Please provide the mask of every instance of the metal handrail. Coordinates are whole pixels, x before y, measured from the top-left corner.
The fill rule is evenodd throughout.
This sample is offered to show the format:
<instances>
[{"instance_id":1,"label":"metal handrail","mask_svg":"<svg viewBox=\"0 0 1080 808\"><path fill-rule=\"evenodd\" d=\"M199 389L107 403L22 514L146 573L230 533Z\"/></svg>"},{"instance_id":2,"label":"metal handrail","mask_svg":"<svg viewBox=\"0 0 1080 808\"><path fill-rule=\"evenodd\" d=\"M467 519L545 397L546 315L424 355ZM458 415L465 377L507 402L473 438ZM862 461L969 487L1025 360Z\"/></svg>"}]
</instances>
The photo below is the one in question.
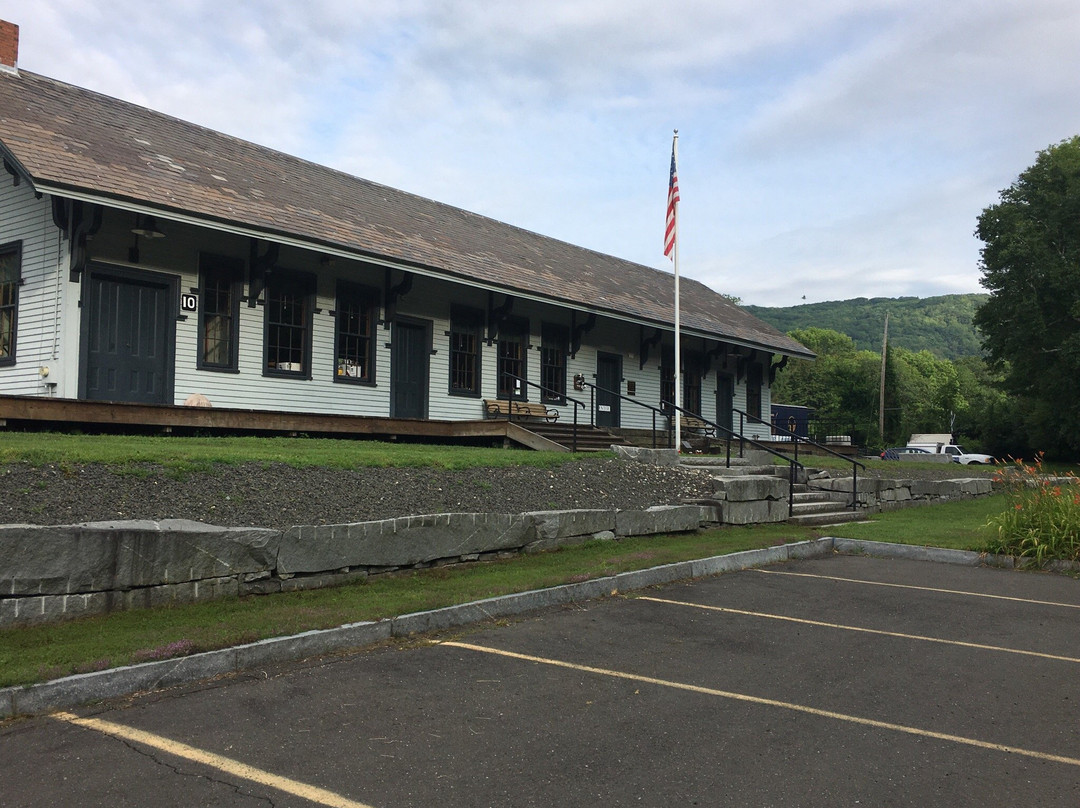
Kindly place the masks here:
<instances>
[{"instance_id":1,"label":"metal handrail","mask_svg":"<svg viewBox=\"0 0 1080 808\"><path fill-rule=\"evenodd\" d=\"M657 432L656 421L656 415L667 416L662 410L616 391L601 387L592 383L579 379L578 383L590 388L590 424L595 426L595 405L594 396L595 392L601 392L612 395L636 405L651 410L653 422L652 431L652 448L656 450L656 436ZM669 438L669 447L673 441Z\"/></svg>"},{"instance_id":2,"label":"metal handrail","mask_svg":"<svg viewBox=\"0 0 1080 808\"><path fill-rule=\"evenodd\" d=\"M796 468L802 469L806 468L797 459L775 450L751 438L747 438L740 433L736 434L733 429L725 427L698 414L678 406L671 402L661 401L661 405L670 407L673 412L677 411L700 420L709 425L728 434L727 466L730 467L731 455L730 448L731 438L736 437L740 440L740 457L742 453L742 442L746 442L757 448L783 460L789 464L789 495L788 499L789 509L789 518L793 513Z\"/></svg>"},{"instance_id":3,"label":"metal handrail","mask_svg":"<svg viewBox=\"0 0 1080 808\"><path fill-rule=\"evenodd\" d=\"M733 408L733 412L739 413L741 422L744 417L758 423L769 427L773 433L785 434L791 437L794 450L794 458L798 460L799 443L804 442L848 462L853 464L852 502L848 506L854 510L858 505L857 477L859 467L866 469L866 465L859 461L835 451L805 436L799 435L792 430L769 423L758 417Z\"/></svg>"},{"instance_id":4,"label":"metal handrail","mask_svg":"<svg viewBox=\"0 0 1080 808\"><path fill-rule=\"evenodd\" d=\"M559 391L517 376L513 374L504 372L505 377L538 389L542 392L548 393L557 398L571 402L575 405L573 409L573 423L571 452L577 452L578 428L578 407L584 409L584 403L579 400ZM496 399L507 401L507 418L508 422L512 420L514 398L512 393L508 393L505 400L497 393Z\"/></svg>"}]
</instances>

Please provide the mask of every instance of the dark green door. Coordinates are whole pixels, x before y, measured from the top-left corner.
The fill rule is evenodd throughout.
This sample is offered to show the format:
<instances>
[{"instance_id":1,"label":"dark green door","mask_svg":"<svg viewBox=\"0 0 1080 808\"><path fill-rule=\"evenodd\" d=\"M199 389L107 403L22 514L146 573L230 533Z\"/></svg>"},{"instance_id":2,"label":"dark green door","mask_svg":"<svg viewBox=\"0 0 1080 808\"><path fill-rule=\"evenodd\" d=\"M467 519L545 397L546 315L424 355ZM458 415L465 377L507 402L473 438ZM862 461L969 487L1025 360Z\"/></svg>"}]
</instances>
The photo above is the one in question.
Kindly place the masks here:
<instances>
[{"instance_id":1,"label":"dark green door","mask_svg":"<svg viewBox=\"0 0 1080 808\"><path fill-rule=\"evenodd\" d=\"M83 399L171 405L173 394L173 361L175 330L174 298L176 282L167 276L147 273L91 269L87 269L82 314L83 338Z\"/></svg>"},{"instance_id":2,"label":"dark green door","mask_svg":"<svg viewBox=\"0 0 1080 808\"><path fill-rule=\"evenodd\" d=\"M612 354L598 353L597 360L596 383L596 407L595 422L598 426L607 427L619 427L621 418L620 407L621 399L614 393L621 393L622 373L622 360L620 356Z\"/></svg>"},{"instance_id":3,"label":"dark green door","mask_svg":"<svg viewBox=\"0 0 1080 808\"><path fill-rule=\"evenodd\" d=\"M427 418L429 357L430 351L428 325L421 321L399 320L394 322L391 346L391 416L401 418Z\"/></svg>"},{"instance_id":4,"label":"dark green door","mask_svg":"<svg viewBox=\"0 0 1080 808\"><path fill-rule=\"evenodd\" d=\"M716 422L722 427L731 429L734 405L734 379L730 374L718 373L717 378L716 405Z\"/></svg>"}]
</instances>

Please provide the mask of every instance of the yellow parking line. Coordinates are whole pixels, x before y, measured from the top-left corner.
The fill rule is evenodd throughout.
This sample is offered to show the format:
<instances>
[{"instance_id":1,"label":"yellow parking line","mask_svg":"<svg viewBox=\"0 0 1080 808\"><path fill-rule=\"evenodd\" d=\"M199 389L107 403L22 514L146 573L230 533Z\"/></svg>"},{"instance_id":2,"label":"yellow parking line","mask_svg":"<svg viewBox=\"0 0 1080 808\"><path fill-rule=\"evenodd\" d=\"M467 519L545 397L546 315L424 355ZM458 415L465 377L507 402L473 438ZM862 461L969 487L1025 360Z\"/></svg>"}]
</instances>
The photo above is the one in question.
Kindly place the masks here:
<instances>
[{"instance_id":1,"label":"yellow parking line","mask_svg":"<svg viewBox=\"0 0 1080 808\"><path fill-rule=\"evenodd\" d=\"M1080 663L1080 658L1071 657L1012 648L889 631L780 615L678 601L644 596L635 599L672 605L676 605L753 617L771 619L808 625L877 635L977 649L1031 656L1052 660L1074 663Z\"/></svg>"},{"instance_id":2,"label":"yellow parking line","mask_svg":"<svg viewBox=\"0 0 1080 808\"><path fill-rule=\"evenodd\" d=\"M367 805L351 800L327 790L267 772L232 759L215 754L147 732L112 722L94 718L82 718L70 713L62 712L51 715L53 718L119 738L141 744L190 761L208 766L231 775L299 797L314 803L335 808L372 808Z\"/></svg>"},{"instance_id":3,"label":"yellow parking line","mask_svg":"<svg viewBox=\"0 0 1080 808\"><path fill-rule=\"evenodd\" d=\"M788 572L756 568L751 571L766 574L770 574L812 578L876 586L907 589L949 594L954 594L974 597L1067 608L1080 609L1080 604L1046 601L960 590L955 590L895 583L871 581L867 580L805 573Z\"/></svg>"},{"instance_id":4,"label":"yellow parking line","mask_svg":"<svg viewBox=\"0 0 1080 808\"><path fill-rule=\"evenodd\" d=\"M893 731L915 736L950 742L982 749L1019 755L1043 761L1060 763L1080 767L1080 759L1051 754L893 723L820 709L798 704L683 683L619 671L594 667L548 658L540 657L455 641L445 641L442 645L587 673L654 685L732 700L783 709L858 725Z\"/></svg>"}]
</instances>

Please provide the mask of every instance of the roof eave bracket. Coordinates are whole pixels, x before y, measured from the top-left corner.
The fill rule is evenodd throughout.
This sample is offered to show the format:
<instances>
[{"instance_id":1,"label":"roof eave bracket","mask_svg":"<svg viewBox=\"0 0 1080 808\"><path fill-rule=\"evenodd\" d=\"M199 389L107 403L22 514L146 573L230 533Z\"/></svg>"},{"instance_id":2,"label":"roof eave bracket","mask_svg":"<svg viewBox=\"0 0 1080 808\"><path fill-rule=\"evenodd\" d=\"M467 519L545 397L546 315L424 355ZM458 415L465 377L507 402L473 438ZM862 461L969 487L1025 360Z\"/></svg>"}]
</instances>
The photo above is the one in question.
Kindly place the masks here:
<instances>
[{"instance_id":1,"label":"roof eave bracket","mask_svg":"<svg viewBox=\"0 0 1080 808\"><path fill-rule=\"evenodd\" d=\"M583 337L595 327L597 316L595 312L590 312L584 323L579 324L576 322L577 318L577 312L572 310L571 317L571 335L570 354L572 358L576 358L576 354L580 350Z\"/></svg>"},{"instance_id":2,"label":"roof eave bracket","mask_svg":"<svg viewBox=\"0 0 1080 808\"><path fill-rule=\"evenodd\" d=\"M88 259L87 240L99 231L102 223L102 209L100 205L53 196L52 201L52 216L54 224L63 232L69 244L70 255L69 272L69 280L75 284L80 281Z\"/></svg>"}]
</instances>

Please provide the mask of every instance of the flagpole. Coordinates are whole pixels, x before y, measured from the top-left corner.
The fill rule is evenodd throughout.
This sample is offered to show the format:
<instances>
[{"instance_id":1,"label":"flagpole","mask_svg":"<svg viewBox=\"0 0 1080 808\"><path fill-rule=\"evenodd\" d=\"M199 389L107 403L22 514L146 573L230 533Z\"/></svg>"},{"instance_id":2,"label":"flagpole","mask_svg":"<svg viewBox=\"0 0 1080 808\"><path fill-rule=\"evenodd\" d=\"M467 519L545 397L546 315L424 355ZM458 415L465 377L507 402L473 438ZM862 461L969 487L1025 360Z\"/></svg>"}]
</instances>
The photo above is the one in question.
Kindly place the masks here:
<instances>
[{"instance_id":1,"label":"flagpole","mask_svg":"<svg viewBox=\"0 0 1080 808\"><path fill-rule=\"evenodd\" d=\"M676 212L674 227L674 242L672 258L674 267L674 371L675 401L674 426L675 448L681 454L681 414L682 400L681 377L681 325L680 302L680 287L678 253L678 216ZM675 129L673 139L673 161L677 165L678 130Z\"/></svg>"}]
</instances>

